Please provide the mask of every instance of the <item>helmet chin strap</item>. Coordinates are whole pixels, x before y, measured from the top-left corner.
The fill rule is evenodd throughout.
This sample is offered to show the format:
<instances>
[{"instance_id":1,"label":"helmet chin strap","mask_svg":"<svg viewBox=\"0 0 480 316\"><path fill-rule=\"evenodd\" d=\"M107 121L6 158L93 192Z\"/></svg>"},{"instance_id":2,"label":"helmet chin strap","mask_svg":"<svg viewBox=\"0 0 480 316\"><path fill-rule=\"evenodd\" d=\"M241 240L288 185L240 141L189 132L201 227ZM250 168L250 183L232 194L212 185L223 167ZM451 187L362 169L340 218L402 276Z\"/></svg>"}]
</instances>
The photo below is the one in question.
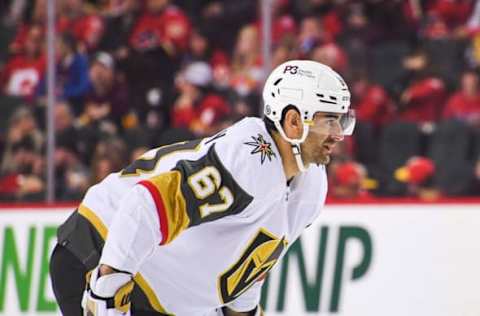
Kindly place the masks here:
<instances>
[{"instance_id":1,"label":"helmet chin strap","mask_svg":"<svg viewBox=\"0 0 480 316\"><path fill-rule=\"evenodd\" d=\"M306 171L306 169L301 156L301 149L300 144L291 144L292 151L294 155L297 165L297 166L301 173L302 172Z\"/></svg>"},{"instance_id":2,"label":"helmet chin strap","mask_svg":"<svg viewBox=\"0 0 480 316\"><path fill-rule=\"evenodd\" d=\"M274 121L274 123L281 136L288 142L291 144L292 151L298 168L300 172L302 172L306 171L306 168L303 162L301 154L301 149L300 145L304 142L307 136L309 131L309 127L308 125L304 123L303 126L303 133L301 138L299 139L293 139L288 137L285 133L279 121Z\"/></svg>"}]
</instances>

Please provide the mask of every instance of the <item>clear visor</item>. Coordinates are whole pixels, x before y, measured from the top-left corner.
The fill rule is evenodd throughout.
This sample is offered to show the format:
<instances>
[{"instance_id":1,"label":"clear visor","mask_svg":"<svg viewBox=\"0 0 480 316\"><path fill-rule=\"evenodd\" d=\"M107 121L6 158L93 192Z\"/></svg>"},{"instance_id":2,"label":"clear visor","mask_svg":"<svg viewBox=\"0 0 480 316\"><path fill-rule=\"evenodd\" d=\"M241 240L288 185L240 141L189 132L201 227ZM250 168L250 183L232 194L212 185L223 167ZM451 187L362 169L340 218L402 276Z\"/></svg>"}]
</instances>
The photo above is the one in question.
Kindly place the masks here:
<instances>
[{"instance_id":1,"label":"clear visor","mask_svg":"<svg viewBox=\"0 0 480 316\"><path fill-rule=\"evenodd\" d=\"M310 126L310 130L316 132L329 135L336 136L347 136L352 135L355 125L356 121L355 114L354 110L350 110L346 113L342 114L333 114L326 113L322 115L315 115L314 121L309 122L305 122Z\"/></svg>"}]
</instances>

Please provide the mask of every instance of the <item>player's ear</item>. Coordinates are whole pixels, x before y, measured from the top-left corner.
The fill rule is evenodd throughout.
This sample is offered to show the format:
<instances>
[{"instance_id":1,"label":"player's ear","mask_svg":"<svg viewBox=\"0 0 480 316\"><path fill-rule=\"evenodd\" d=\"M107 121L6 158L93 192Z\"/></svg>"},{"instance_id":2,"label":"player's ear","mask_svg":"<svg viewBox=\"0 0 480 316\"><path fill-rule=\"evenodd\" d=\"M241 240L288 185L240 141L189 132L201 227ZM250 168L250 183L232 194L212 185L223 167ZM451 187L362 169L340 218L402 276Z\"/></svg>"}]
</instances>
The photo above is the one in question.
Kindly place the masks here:
<instances>
[{"instance_id":1,"label":"player's ear","mask_svg":"<svg viewBox=\"0 0 480 316\"><path fill-rule=\"evenodd\" d=\"M287 110L285 114L284 123L284 130L286 134L289 138L296 139L301 137L303 132L303 125L301 120L300 113L294 108L292 108Z\"/></svg>"}]
</instances>

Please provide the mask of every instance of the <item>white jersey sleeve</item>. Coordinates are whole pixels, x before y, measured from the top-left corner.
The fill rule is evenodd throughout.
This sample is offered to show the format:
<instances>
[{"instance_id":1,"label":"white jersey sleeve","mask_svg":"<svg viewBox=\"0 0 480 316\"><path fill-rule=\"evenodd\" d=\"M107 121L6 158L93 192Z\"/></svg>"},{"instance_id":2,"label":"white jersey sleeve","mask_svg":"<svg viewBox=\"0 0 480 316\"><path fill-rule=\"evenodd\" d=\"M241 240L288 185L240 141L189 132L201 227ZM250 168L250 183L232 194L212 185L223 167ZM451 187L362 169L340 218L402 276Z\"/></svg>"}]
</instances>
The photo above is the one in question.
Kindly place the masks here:
<instances>
[{"instance_id":1,"label":"white jersey sleeve","mask_svg":"<svg viewBox=\"0 0 480 316\"><path fill-rule=\"evenodd\" d=\"M119 208L111 224L105 246L104 246L100 263L109 265L119 270L135 274L144 260L152 254L156 245L160 244L163 237L160 229L160 222L156 213L154 203L147 189L141 186L136 186L121 200Z\"/></svg>"}]
</instances>

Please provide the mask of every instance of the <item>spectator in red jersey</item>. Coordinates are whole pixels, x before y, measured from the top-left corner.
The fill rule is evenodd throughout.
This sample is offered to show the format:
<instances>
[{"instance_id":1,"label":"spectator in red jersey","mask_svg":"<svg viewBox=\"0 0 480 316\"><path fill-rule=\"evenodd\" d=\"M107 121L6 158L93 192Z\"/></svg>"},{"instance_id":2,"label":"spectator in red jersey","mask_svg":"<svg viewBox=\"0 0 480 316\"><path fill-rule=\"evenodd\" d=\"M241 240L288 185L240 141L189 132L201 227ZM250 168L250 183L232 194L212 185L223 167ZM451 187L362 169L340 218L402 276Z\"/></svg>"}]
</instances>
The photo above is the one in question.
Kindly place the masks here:
<instances>
[{"instance_id":1,"label":"spectator in red jersey","mask_svg":"<svg viewBox=\"0 0 480 316\"><path fill-rule=\"evenodd\" d=\"M441 79L433 75L429 74L428 67L428 58L425 53L419 51L408 57L404 60L404 66L408 72L407 83L406 87L402 93L400 99L399 117L401 120L418 123L434 123L439 119L443 106L445 94L445 85Z\"/></svg>"},{"instance_id":2,"label":"spectator in red jersey","mask_svg":"<svg viewBox=\"0 0 480 316\"><path fill-rule=\"evenodd\" d=\"M212 80L212 72L208 64L201 62L197 62L189 65L181 72L176 81L177 87L180 93L175 101L171 116L173 128L187 128L197 135L205 135L210 134L216 130L221 118L229 114L230 108L224 99L220 96L209 91L209 86Z\"/></svg>"},{"instance_id":3,"label":"spectator in red jersey","mask_svg":"<svg viewBox=\"0 0 480 316\"><path fill-rule=\"evenodd\" d=\"M395 107L386 90L382 86L370 82L366 75L361 75L352 85L352 106L355 110L358 122L371 123L377 130L391 121L394 117L395 111Z\"/></svg>"},{"instance_id":4,"label":"spectator in red jersey","mask_svg":"<svg viewBox=\"0 0 480 316\"><path fill-rule=\"evenodd\" d=\"M40 26L41 28L42 34L45 34L46 28L47 15L46 10L47 6L46 1L48 0L34 0L33 3L33 11L30 18L25 20L18 28L14 39L9 46L9 52L15 54L24 52L25 46L25 42L28 36L31 27ZM62 33L68 30L67 19L63 15L61 8L61 1L55 1L56 7L56 23L55 27L58 34Z\"/></svg>"},{"instance_id":5,"label":"spectator in red jersey","mask_svg":"<svg viewBox=\"0 0 480 316\"><path fill-rule=\"evenodd\" d=\"M73 34L78 43L82 45L81 49L86 49L90 51L95 50L104 30L104 23L101 17L95 14L87 13L85 6L85 2L81 0L62 0L60 1L55 1L56 7L56 31L60 34L68 31ZM46 0L35 0L33 6L32 23L40 25L43 33L45 33L47 16L46 11ZM24 23L19 29L14 40L10 46L10 51L14 53L20 52L24 49L25 41L31 27L31 23Z\"/></svg>"},{"instance_id":6,"label":"spectator in red jersey","mask_svg":"<svg viewBox=\"0 0 480 316\"><path fill-rule=\"evenodd\" d=\"M356 111L357 123L355 133L353 140L355 159L367 167L371 175L375 177L378 166L379 152L379 142L384 127L394 119L395 115L395 106L387 92L383 87L370 81L366 73L361 73L352 81L351 88L351 98L352 108Z\"/></svg>"},{"instance_id":7,"label":"spectator in red jersey","mask_svg":"<svg viewBox=\"0 0 480 316\"><path fill-rule=\"evenodd\" d=\"M448 100L442 116L443 119L457 119L468 123L475 126L480 126L480 100L479 77L477 73L471 69L463 73L461 79L461 84L460 89L451 96Z\"/></svg>"},{"instance_id":8,"label":"spectator in red jersey","mask_svg":"<svg viewBox=\"0 0 480 316\"><path fill-rule=\"evenodd\" d=\"M436 167L434 161L425 157L416 156L409 159L405 164L405 165L397 169L394 174L395 179L400 182L406 183L407 185L408 194L421 199L422 200L431 201L441 197L441 191L435 187L433 179Z\"/></svg>"},{"instance_id":9,"label":"spectator in red jersey","mask_svg":"<svg viewBox=\"0 0 480 316\"><path fill-rule=\"evenodd\" d=\"M25 40L23 52L11 58L7 63L0 75L0 83L5 94L13 96L20 96L28 98L32 98L36 88L44 73L45 69L45 55L42 53L44 40L41 26L35 25L29 28L28 34Z\"/></svg>"},{"instance_id":10,"label":"spectator in red jersey","mask_svg":"<svg viewBox=\"0 0 480 316\"><path fill-rule=\"evenodd\" d=\"M68 29L74 36L79 43L83 45L85 50L91 51L95 50L101 38L104 31L104 23L101 17L95 14L87 13L85 6L85 2L81 0L62 0L62 6L63 17L67 19L66 26Z\"/></svg>"},{"instance_id":11,"label":"spectator in red jersey","mask_svg":"<svg viewBox=\"0 0 480 316\"><path fill-rule=\"evenodd\" d=\"M170 0L147 0L145 11L139 18L130 37L130 45L135 49L139 51L144 51L161 47L172 55L175 55L183 52L187 49L191 30L190 22L187 16L178 8L169 4Z\"/></svg>"},{"instance_id":12,"label":"spectator in red jersey","mask_svg":"<svg viewBox=\"0 0 480 316\"><path fill-rule=\"evenodd\" d=\"M371 194L365 189L372 180L367 179L367 171L365 167L359 163L352 161L348 161L346 162L333 162L329 173L330 175L329 180L333 183L331 195L331 198L340 199L345 199L368 200L372 198Z\"/></svg>"},{"instance_id":13,"label":"spectator in red jersey","mask_svg":"<svg viewBox=\"0 0 480 316\"><path fill-rule=\"evenodd\" d=\"M428 5L427 10L429 13L434 14L439 17L445 22L447 27L452 31L466 23L473 9L475 1L467 0L434 0Z\"/></svg>"}]
</instances>

